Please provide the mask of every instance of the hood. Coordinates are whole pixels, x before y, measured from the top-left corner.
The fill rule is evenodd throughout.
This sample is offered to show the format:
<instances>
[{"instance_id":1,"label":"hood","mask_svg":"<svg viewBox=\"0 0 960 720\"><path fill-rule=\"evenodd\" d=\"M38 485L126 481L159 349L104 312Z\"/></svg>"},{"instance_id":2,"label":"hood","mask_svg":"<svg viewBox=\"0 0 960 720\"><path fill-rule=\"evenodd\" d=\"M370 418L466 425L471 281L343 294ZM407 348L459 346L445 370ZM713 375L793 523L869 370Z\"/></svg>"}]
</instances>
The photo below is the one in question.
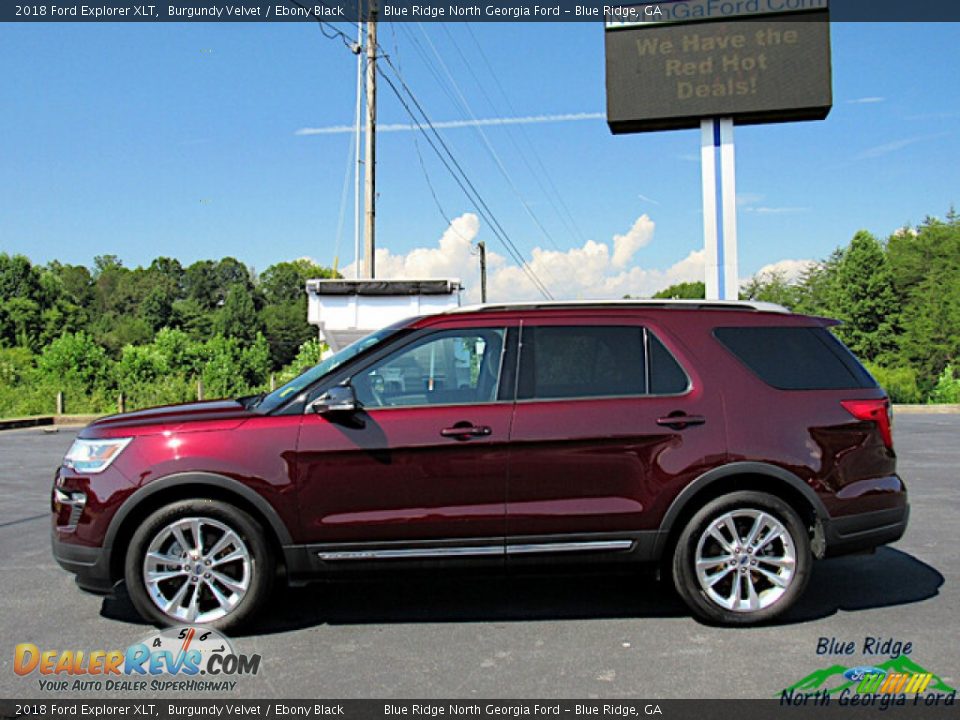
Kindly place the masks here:
<instances>
[{"instance_id":1,"label":"hood","mask_svg":"<svg viewBox=\"0 0 960 720\"><path fill-rule=\"evenodd\" d=\"M237 426L255 414L235 400L214 400L156 407L108 416L95 421L82 430L79 437L86 438L152 434L166 431L179 432L210 430L226 430Z\"/></svg>"}]
</instances>

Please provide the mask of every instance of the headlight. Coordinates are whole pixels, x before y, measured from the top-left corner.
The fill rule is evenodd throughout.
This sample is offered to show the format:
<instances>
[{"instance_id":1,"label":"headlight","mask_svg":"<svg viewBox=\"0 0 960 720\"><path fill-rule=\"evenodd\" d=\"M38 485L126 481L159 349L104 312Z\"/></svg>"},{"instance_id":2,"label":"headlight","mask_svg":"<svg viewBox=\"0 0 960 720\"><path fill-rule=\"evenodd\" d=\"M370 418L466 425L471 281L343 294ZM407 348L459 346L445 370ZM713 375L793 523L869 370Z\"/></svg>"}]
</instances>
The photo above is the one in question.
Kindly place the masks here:
<instances>
[{"instance_id":1,"label":"headlight","mask_svg":"<svg viewBox=\"0 0 960 720\"><path fill-rule=\"evenodd\" d=\"M99 473L106 469L130 442L133 438L113 438L115 439L92 440L76 439L64 459L64 465L78 472L92 474Z\"/></svg>"}]
</instances>

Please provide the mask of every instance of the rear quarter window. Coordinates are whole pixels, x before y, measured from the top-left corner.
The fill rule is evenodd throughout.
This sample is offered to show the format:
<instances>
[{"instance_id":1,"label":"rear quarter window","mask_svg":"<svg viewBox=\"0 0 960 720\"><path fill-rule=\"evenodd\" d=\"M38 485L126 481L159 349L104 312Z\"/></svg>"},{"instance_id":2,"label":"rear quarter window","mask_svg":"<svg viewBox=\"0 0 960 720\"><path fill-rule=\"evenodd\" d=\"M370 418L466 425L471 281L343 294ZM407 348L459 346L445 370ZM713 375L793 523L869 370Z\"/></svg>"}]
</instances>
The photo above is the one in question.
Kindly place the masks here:
<instances>
[{"instance_id":1,"label":"rear quarter window","mask_svg":"<svg viewBox=\"0 0 960 720\"><path fill-rule=\"evenodd\" d=\"M875 388L877 383L848 349L824 327L727 327L714 329L714 337L767 384L782 390L813 390Z\"/></svg>"}]
</instances>

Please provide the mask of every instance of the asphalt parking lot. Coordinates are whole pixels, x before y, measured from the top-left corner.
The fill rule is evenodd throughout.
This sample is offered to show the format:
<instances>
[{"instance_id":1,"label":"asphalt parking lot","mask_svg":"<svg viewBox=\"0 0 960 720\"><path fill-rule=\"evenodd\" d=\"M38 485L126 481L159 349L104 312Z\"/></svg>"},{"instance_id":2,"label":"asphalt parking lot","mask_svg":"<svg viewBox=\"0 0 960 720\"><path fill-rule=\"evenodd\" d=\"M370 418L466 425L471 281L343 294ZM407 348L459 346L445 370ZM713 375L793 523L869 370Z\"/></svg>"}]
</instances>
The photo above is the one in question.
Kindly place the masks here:
<instances>
[{"instance_id":1,"label":"asphalt parking lot","mask_svg":"<svg viewBox=\"0 0 960 720\"><path fill-rule=\"evenodd\" d=\"M717 629L696 622L666 588L643 576L437 577L319 586L278 592L265 619L234 640L238 650L263 656L260 674L239 681L233 697L260 698L591 698L771 697L813 671L834 664L876 664L886 657L865 657L860 649L867 636L913 643L910 658L954 687L960 684L958 515L959 511L960 415L906 415L896 418L895 433L901 472L911 493L912 521L902 542L873 554L818 562L803 602L777 626L747 629ZM0 433L0 698L43 698L35 675L23 679L13 672L14 645L29 641L44 649L123 649L150 633L125 602L84 594L50 557L48 499L52 475L75 432L63 430L54 435L34 429ZM817 644L822 637L856 641L857 651L851 658L817 656Z\"/></svg>"}]
</instances>

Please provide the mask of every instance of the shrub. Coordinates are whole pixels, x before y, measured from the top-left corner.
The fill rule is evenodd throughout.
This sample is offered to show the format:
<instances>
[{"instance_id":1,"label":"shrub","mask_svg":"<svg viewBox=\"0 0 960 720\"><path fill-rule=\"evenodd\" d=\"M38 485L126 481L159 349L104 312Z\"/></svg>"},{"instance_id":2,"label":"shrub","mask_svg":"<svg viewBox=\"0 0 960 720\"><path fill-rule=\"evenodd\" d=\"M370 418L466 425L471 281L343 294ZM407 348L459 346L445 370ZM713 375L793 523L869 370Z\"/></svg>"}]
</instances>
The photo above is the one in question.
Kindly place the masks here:
<instances>
[{"instance_id":1,"label":"shrub","mask_svg":"<svg viewBox=\"0 0 960 720\"><path fill-rule=\"evenodd\" d=\"M948 364L938 378L937 382L930 396L930 402L935 403L948 403L953 404L960 403L960 378L957 379L953 366Z\"/></svg>"},{"instance_id":2,"label":"shrub","mask_svg":"<svg viewBox=\"0 0 960 720\"><path fill-rule=\"evenodd\" d=\"M38 358L37 365L42 380L60 382L64 389L80 390L84 394L109 388L112 383L112 364L103 348L95 342L92 336L82 331L77 333L65 334L46 347Z\"/></svg>"},{"instance_id":3,"label":"shrub","mask_svg":"<svg viewBox=\"0 0 960 720\"><path fill-rule=\"evenodd\" d=\"M904 367L894 368L889 368L865 362L867 368L887 393L893 403L913 404L922 402L923 397L917 383L917 373L911 368Z\"/></svg>"},{"instance_id":4,"label":"shrub","mask_svg":"<svg viewBox=\"0 0 960 720\"><path fill-rule=\"evenodd\" d=\"M278 384L285 384L320 362L323 353L328 349L327 345L314 338L300 345L298 352L290 364L283 368L278 374L277 378Z\"/></svg>"},{"instance_id":5,"label":"shrub","mask_svg":"<svg viewBox=\"0 0 960 720\"><path fill-rule=\"evenodd\" d=\"M22 384L26 384L31 378L35 370L34 357L29 349L20 347L0 348L0 386L13 387Z\"/></svg>"}]
</instances>

